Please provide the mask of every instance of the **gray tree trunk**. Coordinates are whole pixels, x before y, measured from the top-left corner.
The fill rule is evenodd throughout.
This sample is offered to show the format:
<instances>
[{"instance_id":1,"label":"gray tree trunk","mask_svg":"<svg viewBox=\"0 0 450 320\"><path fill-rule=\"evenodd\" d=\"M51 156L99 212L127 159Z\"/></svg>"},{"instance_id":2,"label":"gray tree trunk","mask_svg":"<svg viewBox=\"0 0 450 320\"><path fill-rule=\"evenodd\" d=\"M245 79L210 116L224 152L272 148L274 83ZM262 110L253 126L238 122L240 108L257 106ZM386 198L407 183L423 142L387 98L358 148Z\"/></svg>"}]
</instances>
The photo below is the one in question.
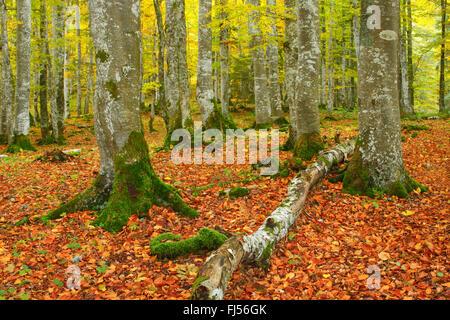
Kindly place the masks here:
<instances>
[{"instance_id":1,"label":"gray tree trunk","mask_svg":"<svg viewBox=\"0 0 450 320\"><path fill-rule=\"evenodd\" d=\"M251 39L251 43L250 46L252 54L253 69L254 75L255 112L255 117L256 127L263 127L271 123L271 113L268 87L267 80L265 56L261 32L259 26L260 14L257 10L253 10L250 14L249 19L249 31ZM256 7L260 7L260 0L248 0L248 3Z\"/></svg>"},{"instance_id":2,"label":"gray tree trunk","mask_svg":"<svg viewBox=\"0 0 450 320\"><path fill-rule=\"evenodd\" d=\"M0 143L8 144L12 143L13 135L13 82L11 65L9 52L9 48L7 24L7 17L6 4L5 0L0 0L1 28L1 42L2 46L1 67L1 82L0 99L1 97L0 106Z\"/></svg>"},{"instance_id":3,"label":"gray tree trunk","mask_svg":"<svg viewBox=\"0 0 450 320\"><path fill-rule=\"evenodd\" d=\"M49 120L48 107L49 71L48 73L49 66L48 62L50 57L48 50L48 33L47 10L46 0L41 0L40 7L40 51L41 55L40 60L39 91L39 98L41 118L40 117L41 139L40 143L45 144L49 143Z\"/></svg>"},{"instance_id":4,"label":"gray tree trunk","mask_svg":"<svg viewBox=\"0 0 450 320\"><path fill-rule=\"evenodd\" d=\"M12 143L19 145L23 149L34 149L31 145L28 138L30 123L29 103L30 95L30 85L31 75L30 71L31 63L31 0L17 0L16 3L17 19L18 23L16 33L16 74L15 107L14 137L15 141Z\"/></svg>"},{"instance_id":5,"label":"gray tree trunk","mask_svg":"<svg viewBox=\"0 0 450 320\"><path fill-rule=\"evenodd\" d=\"M157 93L156 105L162 109L162 115L167 126L168 125L167 112L165 88L165 80L166 76L165 69L165 41L166 39L164 31L164 27L161 10L160 6L161 6L160 0L153 0L157 22L158 34L158 77L159 87Z\"/></svg>"},{"instance_id":6,"label":"gray tree trunk","mask_svg":"<svg viewBox=\"0 0 450 320\"><path fill-rule=\"evenodd\" d=\"M296 122L297 124L297 105L295 101L296 84L296 80L298 69L297 60L298 62L298 37L297 14L296 0L286 0L285 5L289 15L286 21L285 28L286 43L284 47L285 55L285 77L286 99L286 104L289 109L290 121L291 125L290 126L289 136L287 144L288 149L293 148L298 138L297 127Z\"/></svg>"},{"instance_id":7,"label":"gray tree trunk","mask_svg":"<svg viewBox=\"0 0 450 320\"><path fill-rule=\"evenodd\" d=\"M327 57L328 55L328 90L327 107L327 111L330 115L333 111L334 107L334 67L333 44L333 27L334 23L333 19L334 1L330 1L329 35L328 42Z\"/></svg>"},{"instance_id":8,"label":"gray tree trunk","mask_svg":"<svg viewBox=\"0 0 450 320\"><path fill-rule=\"evenodd\" d=\"M449 106L446 102L446 86L447 86L445 77L446 75L446 54L448 54L446 51L446 45L444 40L446 36L447 12L447 0L441 0L441 8L442 12L441 25L441 35L442 41L441 48L440 71L439 95L439 111L444 114L449 112Z\"/></svg>"},{"instance_id":9,"label":"gray tree trunk","mask_svg":"<svg viewBox=\"0 0 450 320\"><path fill-rule=\"evenodd\" d=\"M64 39L65 17L65 3L60 1L59 5L55 5L53 8L53 41L55 45L52 56L52 67L53 69L52 74L54 78L52 82L53 88L52 88L51 111L52 116L53 138L58 144L62 144L64 139L64 117L65 111L64 88L64 62L65 50Z\"/></svg>"},{"instance_id":10,"label":"gray tree trunk","mask_svg":"<svg viewBox=\"0 0 450 320\"><path fill-rule=\"evenodd\" d=\"M186 31L185 4L185 0L166 0L166 31L167 67L168 67L165 87L166 91L168 106L168 117L169 123L167 131L170 135L173 130L180 128L192 128L192 120L190 112L190 87L187 63L186 42L187 36Z\"/></svg>"},{"instance_id":11,"label":"gray tree trunk","mask_svg":"<svg viewBox=\"0 0 450 320\"><path fill-rule=\"evenodd\" d=\"M359 81L359 143L355 154L344 177L344 191L354 194L361 193L371 195L377 190L401 197L406 197L409 191L419 186L406 175L402 157L401 134L401 125L399 105L398 78L398 45L400 29L399 18L399 1L362 0L361 9L362 14L361 25L361 43L360 62L358 75Z\"/></svg>"},{"instance_id":12,"label":"gray tree trunk","mask_svg":"<svg viewBox=\"0 0 450 320\"><path fill-rule=\"evenodd\" d=\"M301 159L310 160L323 147L320 131L319 100L319 80L321 57L319 0L313 0L308 2L298 1L298 29L299 45L298 70L296 84L296 91L297 120L295 123L298 134L298 138L294 150L294 156Z\"/></svg>"},{"instance_id":13,"label":"gray tree trunk","mask_svg":"<svg viewBox=\"0 0 450 320\"><path fill-rule=\"evenodd\" d=\"M227 8L224 8L220 13L220 19L222 20L220 28L220 61L221 83L221 109L224 116L229 117L229 104L231 97L230 79L229 70L229 61L230 57L228 40L229 42L229 29L228 25L226 25L228 17ZM220 4L223 6L226 6L228 0L220 0Z\"/></svg>"},{"instance_id":14,"label":"gray tree trunk","mask_svg":"<svg viewBox=\"0 0 450 320\"><path fill-rule=\"evenodd\" d=\"M90 101L91 93L93 89L93 84L92 86L94 73L93 67L94 63L93 52L93 48L89 46L89 70L87 83L86 92L85 103L84 112L85 114L89 114L90 110Z\"/></svg>"},{"instance_id":15,"label":"gray tree trunk","mask_svg":"<svg viewBox=\"0 0 450 320\"><path fill-rule=\"evenodd\" d=\"M197 76L197 101L201 112L203 127L208 129L214 127L212 120L214 113L214 105L213 101L214 97L213 80L212 45L211 13L212 7L212 0L199 0L199 11L198 34L198 53Z\"/></svg>"},{"instance_id":16,"label":"gray tree trunk","mask_svg":"<svg viewBox=\"0 0 450 320\"><path fill-rule=\"evenodd\" d=\"M275 121L283 117L281 102L281 95L279 79L279 65L278 46L277 41L278 33L277 28L276 9L275 11L276 4L276 0L267 0L267 4L269 7L269 11L274 17L271 21L271 32L272 42L268 45L267 50L267 55L269 67L269 91L271 112L272 120Z\"/></svg>"},{"instance_id":17,"label":"gray tree trunk","mask_svg":"<svg viewBox=\"0 0 450 320\"><path fill-rule=\"evenodd\" d=\"M81 18L80 11L79 0L76 0L76 25L77 47L77 67L76 71L77 87L77 115L81 117L82 111L82 98L81 75L82 62L81 47Z\"/></svg>"}]
</instances>

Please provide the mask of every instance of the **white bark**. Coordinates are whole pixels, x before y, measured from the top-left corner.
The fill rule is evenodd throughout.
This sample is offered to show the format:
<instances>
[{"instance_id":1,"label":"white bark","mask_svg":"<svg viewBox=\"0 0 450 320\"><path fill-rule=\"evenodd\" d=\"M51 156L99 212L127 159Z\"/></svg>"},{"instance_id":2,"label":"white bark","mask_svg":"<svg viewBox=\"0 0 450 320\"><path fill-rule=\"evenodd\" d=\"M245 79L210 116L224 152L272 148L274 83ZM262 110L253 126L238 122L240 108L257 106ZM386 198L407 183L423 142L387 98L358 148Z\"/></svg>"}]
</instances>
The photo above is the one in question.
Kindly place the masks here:
<instances>
[{"instance_id":1,"label":"white bark","mask_svg":"<svg viewBox=\"0 0 450 320\"><path fill-rule=\"evenodd\" d=\"M267 76L266 72L265 55L260 28L258 27L260 14L257 10L253 10L250 14L249 21L249 31L251 38L251 48L253 64L254 78L255 109L255 117L256 125L264 125L271 122L271 112L268 91ZM256 7L260 7L260 0L248 0L248 3Z\"/></svg>"},{"instance_id":2,"label":"white bark","mask_svg":"<svg viewBox=\"0 0 450 320\"><path fill-rule=\"evenodd\" d=\"M299 45L298 68L296 83L296 93L297 121L293 123L296 127L299 137L305 134L320 134L319 97L319 77L321 60L319 4L319 0L313 0L308 2L298 1L298 27Z\"/></svg>"},{"instance_id":3,"label":"white bark","mask_svg":"<svg viewBox=\"0 0 450 320\"><path fill-rule=\"evenodd\" d=\"M220 19L222 19L222 23L220 29L220 56L221 90L221 106L222 112L225 116L229 117L229 103L231 96L230 80L229 69L229 56L230 58L228 41L229 39L229 27L223 25L227 23L228 16L227 9L228 8L224 8L220 15ZM228 0L220 0L222 6L226 6Z\"/></svg>"},{"instance_id":4,"label":"white bark","mask_svg":"<svg viewBox=\"0 0 450 320\"><path fill-rule=\"evenodd\" d=\"M290 138L294 141L298 140L297 127L295 124L297 121L297 114L296 116L297 106L295 100L296 84L296 80L298 69L298 37L297 14L296 0L287 0L284 2L290 17L286 21L285 32L286 36L285 51L285 77L286 99L286 103L289 108L291 126L290 127Z\"/></svg>"},{"instance_id":5,"label":"white bark","mask_svg":"<svg viewBox=\"0 0 450 320\"><path fill-rule=\"evenodd\" d=\"M76 11L75 9L76 18L75 16L76 22L77 47L77 66L76 70L77 88L77 114L79 117L82 113L82 99L81 76L82 61L81 48L81 18L80 11L79 0L76 0Z\"/></svg>"},{"instance_id":6,"label":"white bark","mask_svg":"<svg viewBox=\"0 0 450 320\"><path fill-rule=\"evenodd\" d=\"M211 18L212 0L199 0L199 11L198 34L198 53L197 76L197 100L201 113L204 128L210 125L210 119L213 114L214 109L214 105L212 101L214 99L213 82L212 50L212 39Z\"/></svg>"},{"instance_id":7,"label":"white bark","mask_svg":"<svg viewBox=\"0 0 450 320\"><path fill-rule=\"evenodd\" d=\"M4 135L8 139L8 143L12 142L13 130L13 84L11 64L10 59L8 38L6 5L5 0L0 0L1 28L1 43L2 47L1 64L1 79L0 121L0 135Z\"/></svg>"},{"instance_id":8,"label":"white bark","mask_svg":"<svg viewBox=\"0 0 450 320\"><path fill-rule=\"evenodd\" d=\"M52 118L53 136L57 142L62 142L61 140L63 135L65 106L64 91L64 59L65 55L64 42L64 24L65 9L64 2L61 1L62 5L53 6L53 40L55 47L52 54L52 67L53 69L52 74L54 78L52 82L51 112Z\"/></svg>"},{"instance_id":9,"label":"white bark","mask_svg":"<svg viewBox=\"0 0 450 320\"><path fill-rule=\"evenodd\" d=\"M277 26L277 21L275 17L272 19L271 32L272 42L268 45L267 50L267 54L269 65L269 86L270 104L271 110L272 120L276 120L283 117L281 102L281 95L279 79L279 65L278 48L277 39L278 35ZM276 0L267 0L267 5L273 7L268 10L271 10L273 16L276 16L275 5L276 7Z\"/></svg>"},{"instance_id":10,"label":"white bark","mask_svg":"<svg viewBox=\"0 0 450 320\"><path fill-rule=\"evenodd\" d=\"M131 132L141 132L141 120L139 115L140 107L140 96L142 84L140 80L140 44L141 40L140 21L140 0L88 0L91 23L91 29L96 55L96 84L94 108L94 124L101 160L101 167L100 174L112 183L114 176L113 160L115 155L123 148L127 141Z\"/></svg>"},{"instance_id":11,"label":"white bark","mask_svg":"<svg viewBox=\"0 0 450 320\"><path fill-rule=\"evenodd\" d=\"M334 1L330 1L330 10L329 17L330 15L329 26L329 34L327 54L328 58L328 88L327 111L328 113L332 113L334 106L334 68L333 45L333 23L334 25L333 17L333 13Z\"/></svg>"},{"instance_id":12,"label":"white bark","mask_svg":"<svg viewBox=\"0 0 450 320\"><path fill-rule=\"evenodd\" d=\"M18 136L23 135L27 136L29 132L30 121L29 114L30 85L31 77L30 69L31 65L31 0L17 0L16 4L17 8L17 19L18 23L16 32L17 36L16 41L16 74L15 107L15 114L14 135Z\"/></svg>"},{"instance_id":13,"label":"white bark","mask_svg":"<svg viewBox=\"0 0 450 320\"><path fill-rule=\"evenodd\" d=\"M187 41L185 11L185 4L184 0L166 0L166 47L167 51L166 55L167 59L167 75L165 78L166 82L165 87L167 96L169 123L173 122L173 125L169 125L169 132L180 127L185 127L187 120L191 119L190 110L190 87L187 63L186 42Z\"/></svg>"}]
</instances>

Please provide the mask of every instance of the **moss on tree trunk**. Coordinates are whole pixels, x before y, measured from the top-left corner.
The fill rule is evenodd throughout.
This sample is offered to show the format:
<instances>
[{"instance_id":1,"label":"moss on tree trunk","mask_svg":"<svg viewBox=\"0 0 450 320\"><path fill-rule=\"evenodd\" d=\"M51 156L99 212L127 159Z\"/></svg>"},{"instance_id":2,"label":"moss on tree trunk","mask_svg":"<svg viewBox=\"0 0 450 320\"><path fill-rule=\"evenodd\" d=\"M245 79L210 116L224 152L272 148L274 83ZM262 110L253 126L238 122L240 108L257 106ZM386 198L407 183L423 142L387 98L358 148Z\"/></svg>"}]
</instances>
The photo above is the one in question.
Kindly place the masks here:
<instances>
[{"instance_id":1,"label":"moss on tree trunk","mask_svg":"<svg viewBox=\"0 0 450 320\"><path fill-rule=\"evenodd\" d=\"M147 144L142 133L132 132L130 135L126 144L118 154L115 159L114 164L115 175L113 187L109 198L105 208L101 211L95 224L113 233L119 232L127 223L129 218L132 214L148 212L153 205L164 206L170 207L181 215L189 217L195 217L199 215L195 210L185 205L176 189L164 183L158 178L153 169L151 163Z\"/></svg>"},{"instance_id":2,"label":"moss on tree trunk","mask_svg":"<svg viewBox=\"0 0 450 320\"><path fill-rule=\"evenodd\" d=\"M319 133L308 133L301 135L295 144L294 151L294 158L299 158L305 161L309 161L320 151L324 149L323 141Z\"/></svg>"},{"instance_id":3,"label":"moss on tree trunk","mask_svg":"<svg viewBox=\"0 0 450 320\"><path fill-rule=\"evenodd\" d=\"M170 207L181 215L192 218L198 216L197 211L189 207L184 203L176 189L162 182L155 173L152 167L147 144L142 133L132 132L129 137L127 142L115 158L114 167L114 183L110 183L108 177L100 175L89 189L55 210L38 219L45 221L61 218L66 213L89 211L98 211L99 215L94 224L114 233L119 232L128 222L130 216L137 213L147 213L153 205Z\"/></svg>"},{"instance_id":4,"label":"moss on tree trunk","mask_svg":"<svg viewBox=\"0 0 450 320\"><path fill-rule=\"evenodd\" d=\"M369 170L363 162L359 146L357 145L352 161L349 164L343 178L343 192L354 195L366 195L370 197L375 197L377 193L384 193L401 198L407 198L410 192L419 189L423 192L428 192L428 188L415 181L410 176L406 171L400 172L398 180L384 187L376 186L370 176Z\"/></svg>"},{"instance_id":5,"label":"moss on tree trunk","mask_svg":"<svg viewBox=\"0 0 450 320\"><path fill-rule=\"evenodd\" d=\"M15 135L11 144L9 144L7 149L6 152L9 153L14 153L12 154L18 153L22 150L33 151L37 151L32 144L30 140L28 135Z\"/></svg>"}]
</instances>

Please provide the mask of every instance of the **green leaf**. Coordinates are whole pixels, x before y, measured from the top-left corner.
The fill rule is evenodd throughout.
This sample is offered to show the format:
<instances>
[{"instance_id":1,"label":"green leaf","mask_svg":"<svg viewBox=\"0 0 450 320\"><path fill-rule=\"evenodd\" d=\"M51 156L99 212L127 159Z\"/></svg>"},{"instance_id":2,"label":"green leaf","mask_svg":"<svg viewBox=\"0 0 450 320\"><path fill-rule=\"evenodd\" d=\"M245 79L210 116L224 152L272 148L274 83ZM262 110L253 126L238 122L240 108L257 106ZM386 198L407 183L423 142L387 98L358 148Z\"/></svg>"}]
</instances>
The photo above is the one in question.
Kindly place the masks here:
<instances>
[{"instance_id":1,"label":"green leaf","mask_svg":"<svg viewBox=\"0 0 450 320\"><path fill-rule=\"evenodd\" d=\"M445 275L441 272L438 272L437 275L438 277L442 277Z\"/></svg>"},{"instance_id":2,"label":"green leaf","mask_svg":"<svg viewBox=\"0 0 450 320\"><path fill-rule=\"evenodd\" d=\"M29 300L29 298L28 294L24 293L26 294L23 294L19 295L19 298L22 300Z\"/></svg>"},{"instance_id":3,"label":"green leaf","mask_svg":"<svg viewBox=\"0 0 450 320\"><path fill-rule=\"evenodd\" d=\"M60 287L64 287L62 286L64 285L62 281L58 279L54 279L53 282L54 284Z\"/></svg>"}]
</instances>

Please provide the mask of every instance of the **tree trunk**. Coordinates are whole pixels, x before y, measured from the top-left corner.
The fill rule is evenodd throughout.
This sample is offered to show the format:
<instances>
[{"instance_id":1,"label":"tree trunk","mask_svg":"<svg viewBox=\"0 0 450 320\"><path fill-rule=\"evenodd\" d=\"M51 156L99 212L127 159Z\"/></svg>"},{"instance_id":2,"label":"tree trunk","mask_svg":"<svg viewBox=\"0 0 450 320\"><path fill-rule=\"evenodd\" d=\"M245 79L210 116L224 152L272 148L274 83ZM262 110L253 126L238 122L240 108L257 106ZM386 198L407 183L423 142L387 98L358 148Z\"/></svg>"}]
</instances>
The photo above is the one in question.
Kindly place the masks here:
<instances>
[{"instance_id":1,"label":"tree trunk","mask_svg":"<svg viewBox=\"0 0 450 320\"><path fill-rule=\"evenodd\" d=\"M296 81L298 69L298 55L299 51L298 46L298 37L297 14L296 0L286 0L285 5L289 16L286 20L285 30L286 42L284 46L285 56L285 77L286 99L286 104L289 109L290 119L290 126L288 142L286 144L285 149L293 149L294 146L298 138L297 125L296 127L297 119L297 105L295 100L296 86Z\"/></svg>"},{"instance_id":2,"label":"tree trunk","mask_svg":"<svg viewBox=\"0 0 450 320\"><path fill-rule=\"evenodd\" d=\"M298 70L296 84L296 92L297 120L295 124L298 137L294 150L294 157L304 160L310 160L319 150L323 149L322 139L320 133L319 98L319 79L321 56L319 2L318 0L306 3L298 0L298 27L299 45Z\"/></svg>"},{"instance_id":3,"label":"tree trunk","mask_svg":"<svg viewBox=\"0 0 450 320\"><path fill-rule=\"evenodd\" d=\"M333 112L334 104L334 67L333 44L333 23L334 25L333 17L333 13L334 1L330 1L329 24L329 29L328 48L327 52L328 60L328 88L327 109L327 113L330 114Z\"/></svg>"},{"instance_id":4,"label":"tree trunk","mask_svg":"<svg viewBox=\"0 0 450 320\"><path fill-rule=\"evenodd\" d=\"M167 64L168 68L167 73L166 86L165 84L168 106L168 119L169 121L167 131L169 137L173 131L180 128L191 129L194 127L190 113L190 87L187 63L186 44L186 37L185 0L166 0L166 28Z\"/></svg>"},{"instance_id":5,"label":"tree trunk","mask_svg":"<svg viewBox=\"0 0 450 320\"><path fill-rule=\"evenodd\" d=\"M40 111L41 117L40 122L41 134L41 138L40 143L44 144L48 144L50 142L49 129L48 101L48 62L49 52L47 51L48 47L48 34L47 11L46 0L41 0L40 7L40 49L41 55L40 60L39 93Z\"/></svg>"},{"instance_id":6,"label":"tree trunk","mask_svg":"<svg viewBox=\"0 0 450 320\"><path fill-rule=\"evenodd\" d=\"M30 71L31 63L31 0L17 0L16 5L17 19L18 23L16 31L16 81L15 100L14 104L15 108L14 135L13 140L8 149L9 152L16 152L21 149L34 151L36 150L32 145L28 135L30 126L30 114L29 110L30 104L30 85L31 75Z\"/></svg>"},{"instance_id":7,"label":"tree trunk","mask_svg":"<svg viewBox=\"0 0 450 320\"><path fill-rule=\"evenodd\" d=\"M53 7L53 39L55 46L53 50L52 59L53 74L54 79L52 83L53 88L52 88L51 111L52 116L53 138L57 144L62 144L64 141L64 115L65 111L64 88L64 58L65 52L64 45L65 5L63 1L60 4Z\"/></svg>"},{"instance_id":8,"label":"tree trunk","mask_svg":"<svg viewBox=\"0 0 450 320\"><path fill-rule=\"evenodd\" d=\"M13 139L13 82L11 64L9 52L9 48L7 24L7 9L5 0L0 0L1 28L1 42L2 46L1 67L1 87L0 94L1 92L0 111L0 144L8 144L12 143Z\"/></svg>"},{"instance_id":9,"label":"tree trunk","mask_svg":"<svg viewBox=\"0 0 450 320\"><path fill-rule=\"evenodd\" d=\"M359 140L355 154L346 171L343 183L345 192L353 194L366 194L372 197L378 190L390 195L396 195L400 197L406 197L411 190L421 186L411 179L405 172L402 156L401 135L401 125L399 105L399 97L397 81L398 77L399 23L399 1L388 3L378 0L362 1L361 42L360 62L358 75L359 83Z\"/></svg>"},{"instance_id":10,"label":"tree trunk","mask_svg":"<svg viewBox=\"0 0 450 320\"><path fill-rule=\"evenodd\" d=\"M81 75L82 62L81 47L81 15L80 11L79 0L76 0L76 26L77 48L77 67L76 71L77 87L77 116L80 117L82 113L82 98Z\"/></svg>"},{"instance_id":11,"label":"tree trunk","mask_svg":"<svg viewBox=\"0 0 450 320\"><path fill-rule=\"evenodd\" d=\"M205 129L215 128L215 124L213 123L214 115L214 105L213 101L214 97L213 80L212 44L211 14L212 6L211 0L199 0L199 11L198 34L198 53L197 76L197 100L201 113L204 130Z\"/></svg>"},{"instance_id":12,"label":"tree trunk","mask_svg":"<svg viewBox=\"0 0 450 320\"><path fill-rule=\"evenodd\" d=\"M254 10L250 13L249 22L249 31L251 39L250 42L250 49L252 53L252 57L254 77L255 110L255 122L257 128L265 127L271 123L271 114L268 92L267 78L266 71L265 56L262 38L261 31L258 25L260 20L258 11ZM256 7L260 7L260 0L248 0L248 3Z\"/></svg>"},{"instance_id":13,"label":"tree trunk","mask_svg":"<svg viewBox=\"0 0 450 320\"><path fill-rule=\"evenodd\" d=\"M157 97L156 104L161 111L164 120L167 127L168 125L168 112L166 102L166 94L165 83L166 79L165 66L165 39L164 26L162 17L160 0L153 0L157 22L158 34L158 79L159 87L157 93Z\"/></svg>"},{"instance_id":14,"label":"tree trunk","mask_svg":"<svg viewBox=\"0 0 450 320\"><path fill-rule=\"evenodd\" d=\"M414 81L414 75L413 56L413 52L412 23L412 13L411 0L407 0L408 25L407 30L408 53L408 73L409 95L409 100L411 108L414 109L415 102Z\"/></svg>"},{"instance_id":15,"label":"tree trunk","mask_svg":"<svg viewBox=\"0 0 450 320\"><path fill-rule=\"evenodd\" d=\"M88 0L91 23L91 32L94 42L97 69L94 111L94 123L101 161L100 175L91 188L71 201L45 216L43 220L59 218L63 213L101 210L95 224L115 233L120 231L127 223L129 216L138 213L147 213L152 205L169 206L181 214L192 217L198 215L196 211L186 206L174 188L163 183L154 172L150 161L148 146L144 138L139 110L142 85L140 68L141 42L140 19L140 0Z\"/></svg>"},{"instance_id":16,"label":"tree trunk","mask_svg":"<svg viewBox=\"0 0 450 320\"><path fill-rule=\"evenodd\" d=\"M222 112L225 117L229 117L229 104L231 97L230 85L229 64L230 55L229 52L229 28L227 24L228 17L227 8L222 8L220 15L221 22L220 29L220 61L221 83L221 106ZM227 6L227 0L220 0L220 4L225 7Z\"/></svg>"},{"instance_id":17,"label":"tree trunk","mask_svg":"<svg viewBox=\"0 0 450 320\"><path fill-rule=\"evenodd\" d=\"M283 119L283 114L281 104L281 95L279 79L279 66L278 47L278 43L277 39L278 35L277 27L276 10L276 0L267 0L267 4L269 7L269 11L273 17L271 21L271 35L272 39L271 43L267 46L267 55L269 63L269 87L270 103L272 120L275 121Z\"/></svg>"},{"instance_id":18,"label":"tree trunk","mask_svg":"<svg viewBox=\"0 0 450 320\"><path fill-rule=\"evenodd\" d=\"M441 7L442 13L441 26L442 30L441 34L442 40L441 48L440 71L439 97L439 111L445 114L449 112L449 107L446 103L446 81L445 77L446 69L445 71L446 65L446 40L445 42L446 34L446 23L447 13L446 15L447 7L447 0L441 0Z\"/></svg>"},{"instance_id":19,"label":"tree trunk","mask_svg":"<svg viewBox=\"0 0 450 320\"><path fill-rule=\"evenodd\" d=\"M91 91L93 90L92 86L93 70L93 66L94 62L93 57L93 50L91 46L90 46L88 50L89 50L89 70L87 83L86 92L84 113L89 115L90 111L90 103Z\"/></svg>"},{"instance_id":20,"label":"tree trunk","mask_svg":"<svg viewBox=\"0 0 450 320\"><path fill-rule=\"evenodd\" d=\"M254 233L244 237L236 236L229 239L217 250L211 254L200 269L192 291L192 298L198 300L221 300L225 294L229 279L236 268L240 264L255 264L260 267L268 269L272 253L278 242L286 236L300 214L306 202L308 194L313 187L327 174L333 165L341 163L349 157L353 152L355 145L354 140L337 146L334 150L323 153L316 163L293 179L288 188L287 196L273 213L269 215L261 227Z\"/></svg>"}]
</instances>

